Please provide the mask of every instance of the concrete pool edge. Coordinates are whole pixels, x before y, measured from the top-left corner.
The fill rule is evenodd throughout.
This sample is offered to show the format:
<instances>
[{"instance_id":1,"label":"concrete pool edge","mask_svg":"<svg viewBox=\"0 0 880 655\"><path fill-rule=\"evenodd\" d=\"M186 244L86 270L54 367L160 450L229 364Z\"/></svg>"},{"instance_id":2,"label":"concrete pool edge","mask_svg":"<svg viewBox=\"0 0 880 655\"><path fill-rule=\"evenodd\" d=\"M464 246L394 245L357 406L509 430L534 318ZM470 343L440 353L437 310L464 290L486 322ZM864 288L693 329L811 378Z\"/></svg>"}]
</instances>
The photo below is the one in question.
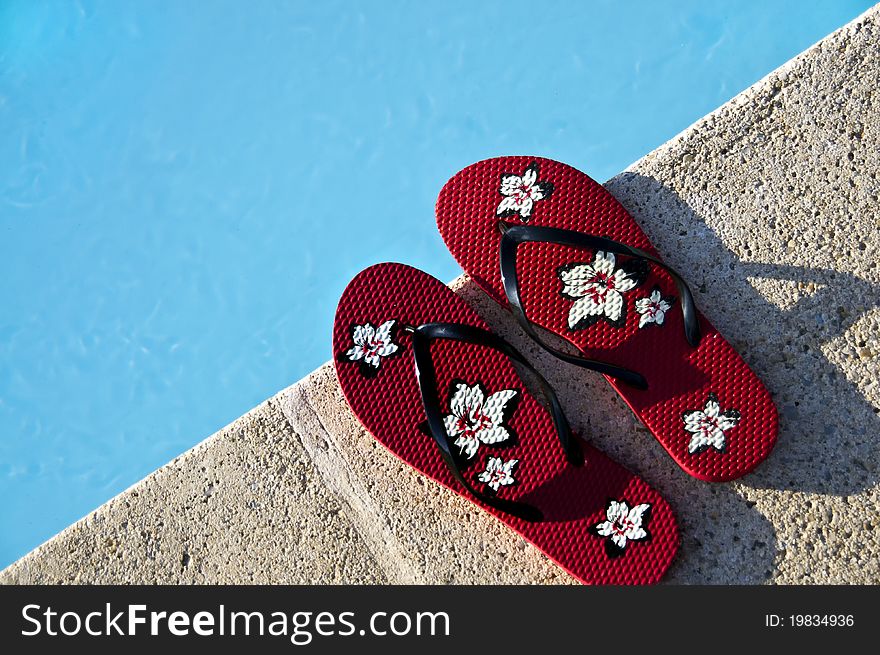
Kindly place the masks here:
<instances>
[{"instance_id":1,"label":"concrete pool edge","mask_svg":"<svg viewBox=\"0 0 880 655\"><path fill-rule=\"evenodd\" d=\"M329 365L324 365L90 513L1 572L3 583L259 583L482 583L571 582L570 578L529 545L452 494L425 481L378 448L347 410ZM797 208L802 188L764 198L767 176L787 179L780 169L793 166L815 205L843 192L838 187L855 178L858 188L834 208L840 224L830 243L861 232L871 253L870 214L877 181L850 174L848 155L877 149L877 135L864 127L877 125L878 99L863 83L879 76L880 64L866 55L877 42L880 10L875 6L682 132L608 182L608 186L637 217L668 260L697 286L698 279L716 280L709 259L721 252L732 276L746 277L743 266L788 257L797 265L797 252L765 226L752 224L751 212L784 204ZM654 443L645 443L637 425L601 380L567 376L525 341L508 319L463 277L452 284L497 329L514 340L559 387L577 426L605 436L601 447L642 474L681 510L686 542L669 579L675 582L878 582L876 537L857 553L834 541L825 552L793 543L785 527L791 503L811 504L803 529L822 530L820 515L834 516L852 535L858 522L876 521L876 515L858 516L848 525L839 498L856 498L864 507L878 504L874 460L862 461L869 474L863 483L843 483L825 490L800 479L788 484L781 471L760 472L740 483L713 488L682 478ZM858 393L840 386L841 400L850 408L860 396L875 404L878 390L864 381L876 378L876 357L836 360L853 331L857 349L870 349L877 330L870 310L852 324L822 354ZM706 306L717 294L710 284L699 300L712 321L739 346L779 398L785 416L784 379L768 369L773 354L761 358L758 327L743 326L735 311ZM733 558L710 552L739 533L750 535L752 551ZM867 264L853 258L827 267L861 280L877 278ZM810 235L811 208L793 214L789 233ZM733 304L773 316L746 287ZM703 255L676 248L681 237L713 243ZM790 301L783 291L760 287L763 299L780 306ZM843 135L837 127L841 105L820 98L824 90L846 104ZM822 415L798 404L789 425ZM718 513L711 536L698 522L699 512ZM847 433L848 424L825 422L838 432ZM797 465L796 449L779 453ZM811 152L800 161L792 152ZM814 105L829 114L810 113ZM735 157L729 169L720 162Z\"/></svg>"}]
</instances>

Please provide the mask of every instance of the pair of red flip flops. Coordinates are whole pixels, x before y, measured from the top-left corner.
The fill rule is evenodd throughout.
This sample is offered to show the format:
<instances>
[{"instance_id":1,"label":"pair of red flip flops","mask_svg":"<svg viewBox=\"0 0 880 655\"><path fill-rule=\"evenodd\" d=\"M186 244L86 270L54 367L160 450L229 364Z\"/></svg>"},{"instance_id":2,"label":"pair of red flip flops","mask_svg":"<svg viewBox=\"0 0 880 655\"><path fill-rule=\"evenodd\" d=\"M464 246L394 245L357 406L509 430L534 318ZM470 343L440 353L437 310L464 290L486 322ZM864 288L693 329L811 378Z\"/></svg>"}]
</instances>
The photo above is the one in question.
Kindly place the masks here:
<instances>
[{"instance_id":1,"label":"pair of red flip flops","mask_svg":"<svg viewBox=\"0 0 880 655\"><path fill-rule=\"evenodd\" d=\"M638 584L657 582L670 565L679 541L675 519L667 502L645 482L572 433L552 389L515 349L491 332L477 314L443 283L415 268L391 263L375 265L358 274L345 290L336 313L333 343L338 379L350 407L375 438L412 467L472 501L508 525L585 583ZM664 265L632 217L599 183L565 164L541 158L507 157L482 161L459 172L442 188L437 205L437 224L448 247L468 275L495 300L510 309L532 339L563 360L603 374L683 470L704 481L728 481L748 473L768 455L777 437L777 411L765 387L731 346L696 309L689 288L676 272ZM530 371L545 396L546 406L529 394L512 363ZM577 355L547 345L537 327L559 335L575 347Z\"/></svg>"}]
</instances>

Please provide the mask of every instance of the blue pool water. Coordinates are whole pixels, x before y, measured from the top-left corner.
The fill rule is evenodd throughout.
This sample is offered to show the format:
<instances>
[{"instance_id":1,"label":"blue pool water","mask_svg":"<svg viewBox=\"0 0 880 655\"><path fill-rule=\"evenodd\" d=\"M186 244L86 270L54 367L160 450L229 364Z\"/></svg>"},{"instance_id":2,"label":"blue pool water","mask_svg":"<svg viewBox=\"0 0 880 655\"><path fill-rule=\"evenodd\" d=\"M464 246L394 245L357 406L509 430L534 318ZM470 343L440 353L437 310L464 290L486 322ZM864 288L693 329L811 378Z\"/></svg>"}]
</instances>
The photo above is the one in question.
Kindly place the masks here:
<instances>
[{"instance_id":1,"label":"blue pool water","mask_svg":"<svg viewBox=\"0 0 880 655\"><path fill-rule=\"evenodd\" d=\"M23 0L0 3L0 566L5 565L141 477L329 358L330 328L337 298L349 278L371 262L406 261L446 280L459 273L434 229L433 200L447 177L474 160L505 153L534 153L564 160L604 180L871 5L873 0L824 2L780 1L481 2L407 3L303 2L42 2Z\"/></svg>"}]
</instances>

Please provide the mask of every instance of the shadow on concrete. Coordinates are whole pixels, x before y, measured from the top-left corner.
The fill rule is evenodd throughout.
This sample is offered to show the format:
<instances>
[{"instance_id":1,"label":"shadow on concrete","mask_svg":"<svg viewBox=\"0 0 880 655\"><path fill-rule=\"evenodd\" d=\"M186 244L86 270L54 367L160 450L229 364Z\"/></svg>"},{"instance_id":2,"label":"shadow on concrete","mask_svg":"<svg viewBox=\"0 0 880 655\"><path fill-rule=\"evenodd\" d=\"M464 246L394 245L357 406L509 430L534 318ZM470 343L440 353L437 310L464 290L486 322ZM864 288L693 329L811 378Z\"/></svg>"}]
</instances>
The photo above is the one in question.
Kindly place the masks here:
<instances>
[{"instance_id":1,"label":"shadow on concrete","mask_svg":"<svg viewBox=\"0 0 880 655\"><path fill-rule=\"evenodd\" d=\"M667 260L682 273L694 289L700 309L733 344L773 394L780 415L780 438L772 454L754 473L740 480L745 486L848 496L877 485L880 468L880 415L844 372L823 353L822 347L841 337L867 312L880 305L880 286L849 273L769 262L764 263L746 262L728 249L697 212L668 187L654 179L635 173L622 173L607 185L637 219ZM794 303L782 308L767 300L749 280L754 278L799 284L806 289ZM662 221L651 215L639 221L639 212L626 201L635 194L650 196L652 211L663 208ZM821 247L814 243L799 243L804 253ZM657 226L662 224L665 234L658 234ZM687 247L681 248L681 239L686 239Z\"/></svg>"}]
</instances>

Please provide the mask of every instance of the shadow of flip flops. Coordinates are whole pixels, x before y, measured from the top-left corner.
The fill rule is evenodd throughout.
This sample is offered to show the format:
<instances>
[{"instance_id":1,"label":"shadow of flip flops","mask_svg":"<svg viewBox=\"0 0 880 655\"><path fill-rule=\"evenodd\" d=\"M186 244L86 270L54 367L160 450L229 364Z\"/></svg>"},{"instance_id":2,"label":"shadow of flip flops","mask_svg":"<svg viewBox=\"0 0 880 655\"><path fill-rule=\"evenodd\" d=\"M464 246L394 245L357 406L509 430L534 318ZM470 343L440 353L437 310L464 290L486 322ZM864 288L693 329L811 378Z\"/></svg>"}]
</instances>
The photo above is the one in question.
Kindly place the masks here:
<instances>
[{"instance_id":1,"label":"shadow of flip flops","mask_svg":"<svg viewBox=\"0 0 880 655\"><path fill-rule=\"evenodd\" d=\"M741 482L752 487L840 495L856 494L877 485L880 466L880 415L840 363L830 357L846 333L867 313L880 306L880 285L849 272L771 262L749 262L734 254L707 225L707 221L671 189L655 179L635 173L624 173L608 183L611 190L634 215L667 260L684 273L695 292L698 305L718 329L729 339L770 390L780 414L780 438L770 458ZM663 207L662 230L652 216L640 217L639 203L647 193L652 208ZM778 294L774 303L756 289L757 284L786 285L791 294ZM796 246L808 255L822 246L807 241Z\"/></svg>"}]
</instances>

